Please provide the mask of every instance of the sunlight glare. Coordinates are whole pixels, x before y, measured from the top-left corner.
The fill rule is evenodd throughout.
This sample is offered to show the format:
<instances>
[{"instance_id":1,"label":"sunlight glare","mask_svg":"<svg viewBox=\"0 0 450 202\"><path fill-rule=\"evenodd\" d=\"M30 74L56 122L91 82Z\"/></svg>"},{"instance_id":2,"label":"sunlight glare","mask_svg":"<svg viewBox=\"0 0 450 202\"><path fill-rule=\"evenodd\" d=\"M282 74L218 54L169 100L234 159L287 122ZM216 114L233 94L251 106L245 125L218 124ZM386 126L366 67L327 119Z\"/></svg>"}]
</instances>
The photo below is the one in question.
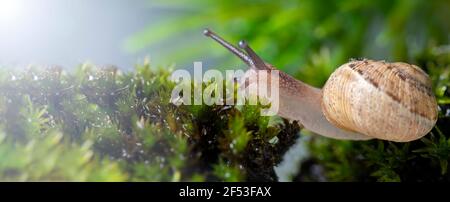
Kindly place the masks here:
<instances>
[{"instance_id":1,"label":"sunlight glare","mask_svg":"<svg viewBox=\"0 0 450 202\"><path fill-rule=\"evenodd\" d=\"M23 1L17 0L0 0L0 25L11 24L18 20L23 14Z\"/></svg>"}]
</instances>

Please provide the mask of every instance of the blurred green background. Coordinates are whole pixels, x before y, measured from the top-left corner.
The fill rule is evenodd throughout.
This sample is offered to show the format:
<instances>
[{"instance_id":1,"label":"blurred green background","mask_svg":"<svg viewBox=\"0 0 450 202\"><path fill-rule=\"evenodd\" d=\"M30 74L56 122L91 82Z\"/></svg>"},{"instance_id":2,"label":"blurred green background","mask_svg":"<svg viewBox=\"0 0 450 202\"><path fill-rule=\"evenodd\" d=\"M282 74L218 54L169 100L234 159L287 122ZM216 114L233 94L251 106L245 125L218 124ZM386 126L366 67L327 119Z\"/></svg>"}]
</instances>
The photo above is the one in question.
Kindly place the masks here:
<instances>
[{"instance_id":1,"label":"blurred green background","mask_svg":"<svg viewBox=\"0 0 450 202\"><path fill-rule=\"evenodd\" d=\"M154 23L127 39L125 46L128 51L135 52L154 46L163 47L159 50L164 52L165 59L157 61L176 62L178 67L192 66L193 60L205 61L209 67L221 68L244 67L240 61L221 47L202 36L202 28L209 27L231 42L236 43L241 39L246 39L266 61L289 73L317 86L321 86L332 71L340 65L352 58L367 58L380 60L414 62L414 58L428 50L449 53L450 1L442 0L429 1L421 0L403 0L398 1L384 0L374 1L364 0L360 1L348 0L335 1L321 0L292 0L280 1L258 0L221 0L217 1L197 0L176 0L170 1L151 1L150 6L165 8L172 11L160 21Z\"/></svg>"}]
</instances>

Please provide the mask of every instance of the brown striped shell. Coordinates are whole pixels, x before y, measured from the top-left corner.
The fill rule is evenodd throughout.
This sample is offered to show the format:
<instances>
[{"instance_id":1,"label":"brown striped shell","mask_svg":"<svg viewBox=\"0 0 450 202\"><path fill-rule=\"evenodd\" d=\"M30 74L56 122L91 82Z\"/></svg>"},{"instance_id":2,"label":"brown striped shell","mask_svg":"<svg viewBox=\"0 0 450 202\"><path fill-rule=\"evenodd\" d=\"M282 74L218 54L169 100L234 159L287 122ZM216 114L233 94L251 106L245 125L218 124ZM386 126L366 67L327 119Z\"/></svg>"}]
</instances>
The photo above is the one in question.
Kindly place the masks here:
<instances>
[{"instance_id":1,"label":"brown striped shell","mask_svg":"<svg viewBox=\"0 0 450 202\"><path fill-rule=\"evenodd\" d=\"M411 141L422 137L428 133L433 127L437 120L437 104L431 88L431 83L429 78L426 73L416 66L404 63L388 63L383 61L361 60L357 60L345 64L339 67L329 78L323 89L322 108L324 114L328 121L340 128L360 133L375 138L399 142Z\"/></svg>"}]
</instances>

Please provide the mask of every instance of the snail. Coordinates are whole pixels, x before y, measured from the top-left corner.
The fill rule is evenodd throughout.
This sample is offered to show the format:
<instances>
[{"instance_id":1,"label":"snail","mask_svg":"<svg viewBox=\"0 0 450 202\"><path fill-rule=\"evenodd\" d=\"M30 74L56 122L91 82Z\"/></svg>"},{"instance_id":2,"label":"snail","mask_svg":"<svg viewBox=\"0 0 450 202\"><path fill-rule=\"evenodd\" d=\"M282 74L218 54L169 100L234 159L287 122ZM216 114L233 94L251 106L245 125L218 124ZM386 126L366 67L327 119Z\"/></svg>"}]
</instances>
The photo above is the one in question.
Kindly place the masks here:
<instances>
[{"instance_id":1,"label":"snail","mask_svg":"<svg viewBox=\"0 0 450 202\"><path fill-rule=\"evenodd\" d=\"M316 88L294 78L283 72L279 71L279 108L278 115L284 118L298 121L305 128L317 134L336 139L359 140L379 139L400 142L406 142L418 139L426 135L434 126L437 120L438 110L436 99L433 93L430 80L427 74L417 66L400 62L390 63L383 61L378 61L364 59L360 60L353 60L337 68L330 76L322 89ZM252 69L257 70L277 70L274 66L263 61L245 41L240 41L238 45L244 52L229 43L209 29L205 29L203 34L213 39L238 57ZM254 83L258 71L247 71L245 77Z\"/></svg>"}]
</instances>

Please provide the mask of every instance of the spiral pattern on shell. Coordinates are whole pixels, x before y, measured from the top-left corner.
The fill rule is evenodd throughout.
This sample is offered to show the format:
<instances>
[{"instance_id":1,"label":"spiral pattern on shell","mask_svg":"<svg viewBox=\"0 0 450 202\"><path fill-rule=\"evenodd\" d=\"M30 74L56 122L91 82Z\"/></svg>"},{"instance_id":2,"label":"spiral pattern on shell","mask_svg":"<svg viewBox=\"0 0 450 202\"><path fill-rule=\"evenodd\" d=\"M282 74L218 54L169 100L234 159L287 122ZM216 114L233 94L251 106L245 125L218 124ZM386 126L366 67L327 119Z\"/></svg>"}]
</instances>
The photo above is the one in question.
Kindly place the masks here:
<instances>
[{"instance_id":1,"label":"spiral pattern on shell","mask_svg":"<svg viewBox=\"0 0 450 202\"><path fill-rule=\"evenodd\" d=\"M340 128L360 133L375 138L399 142L404 142L418 139L425 135L432 129L436 122L438 114L436 100L431 87L431 81L426 73L416 66L404 63L388 63L383 61L363 60L356 60L345 64L339 67L329 78L323 89L322 98L322 110L328 121Z\"/></svg>"}]
</instances>

